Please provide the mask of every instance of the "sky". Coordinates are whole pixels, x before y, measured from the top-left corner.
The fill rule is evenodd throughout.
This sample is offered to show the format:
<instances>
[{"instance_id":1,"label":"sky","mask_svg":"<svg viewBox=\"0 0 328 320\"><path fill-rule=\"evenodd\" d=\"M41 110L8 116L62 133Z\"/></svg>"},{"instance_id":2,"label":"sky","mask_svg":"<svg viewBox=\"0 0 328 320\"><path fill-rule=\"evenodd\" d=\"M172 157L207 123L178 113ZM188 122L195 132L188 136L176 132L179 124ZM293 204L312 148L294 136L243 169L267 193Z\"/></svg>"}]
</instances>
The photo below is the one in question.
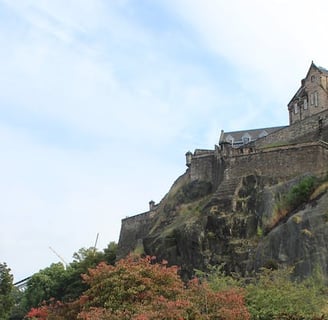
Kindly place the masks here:
<instances>
[{"instance_id":1,"label":"sky","mask_svg":"<svg viewBox=\"0 0 328 320\"><path fill-rule=\"evenodd\" d=\"M220 130L230 131L288 125L287 104L298 88L312 61L318 65L328 68L328 43L323 39L326 29L328 2L324 0L301 1L267 0L59 0L0 0L0 215L1 221L0 244L0 263L5 261L11 269L16 282L60 260L50 247L67 262L72 261L72 254L82 248L93 247L98 233L97 249L104 249L110 241L118 241L122 219L148 210L148 201L159 202L176 179L185 172L185 153L196 148L213 149L218 142Z\"/></svg>"}]
</instances>

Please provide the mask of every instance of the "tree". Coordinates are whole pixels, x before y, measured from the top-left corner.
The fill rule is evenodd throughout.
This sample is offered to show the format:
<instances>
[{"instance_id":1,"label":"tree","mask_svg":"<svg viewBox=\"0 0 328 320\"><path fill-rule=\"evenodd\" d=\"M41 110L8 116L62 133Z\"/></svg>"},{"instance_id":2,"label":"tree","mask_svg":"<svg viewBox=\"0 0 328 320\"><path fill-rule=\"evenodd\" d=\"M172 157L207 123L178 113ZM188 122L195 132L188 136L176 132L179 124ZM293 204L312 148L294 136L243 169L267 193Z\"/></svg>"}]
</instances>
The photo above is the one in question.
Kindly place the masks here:
<instances>
[{"instance_id":1,"label":"tree","mask_svg":"<svg viewBox=\"0 0 328 320\"><path fill-rule=\"evenodd\" d=\"M62 283L65 283L66 275L65 266L61 263L55 263L50 265L51 266L39 271L40 272L34 274L29 280L27 284L27 288L24 295L25 297L24 301L28 310L33 307L37 307L42 303L40 302L46 301L52 298L60 299L65 289Z\"/></svg>"},{"instance_id":2,"label":"tree","mask_svg":"<svg viewBox=\"0 0 328 320\"><path fill-rule=\"evenodd\" d=\"M326 302L326 296L323 292L322 284L316 283L315 279L310 278L302 282L291 281L290 277L291 273L291 269L281 270L277 270L263 269L262 271L254 281L246 286L246 301L253 318L262 320L283 319L314 319L317 315L318 319L323 315L320 314L323 306Z\"/></svg>"},{"instance_id":3,"label":"tree","mask_svg":"<svg viewBox=\"0 0 328 320\"><path fill-rule=\"evenodd\" d=\"M82 281L81 275L87 273L88 269L94 268L101 262L106 262L110 264L114 264L116 259L117 244L115 242L111 242L103 251L97 251L94 247L86 248L81 248L78 252L74 253L73 258L73 262L68 266L67 271L67 277L65 285L66 290L64 294L61 299L63 301L68 301L77 299L88 287L86 283Z\"/></svg>"},{"instance_id":4,"label":"tree","mask_svg":"<svg viewBox=\"0 0 328 320\"><path fill-rule=\"evenodd\" d=\"M13 277L10 272L10 270L7 266L6 263L0 263L0 319L8 319L12 308L14 304L14 299L12 294L13 290Z\"/></svg>"},{"instance_id":5,"label":"tree","mask_svg":"<svg viewBox=\"0 0 328 320\"><path fill-rule=\"evenodd\" d=\"M73 261L66 267L61 263L56 263L34 274L28 282L27 289L21 302L23 310L29 310L32 308L37 308L44 301L48 301L53 299L64 302L72 301L78 299L83 292L88 289L88 285L83 281L81 275L87 272L89 268L95 268L102 260L112 264L115 264L117 245L115 242L111 242L103 251L97 251L94 247L88 248L82 248L73 255Z\"/></svg>"},{"instance_id":6,"label":"tree","mask_svg":"<svg viewBox=\"0 0 328 320\"><path fill-rule=\"evenodd\" d=\"M169 312L178 316L170 319L177 319L182 317L186 312L185 307L190 304L184 297L184 285L177 273L177 267L167 267L166 262L156 263L154 258L148 257L142 258L138 256L130 256L125 259L120 260L115 266L108 265L104 263L100 263L95 269L90 269L88 274L83 276L84 280L89 284L90 288L84 293L83 300L87 297L87 301L80 315L81 319L90 319L97 314L102 316L105 319L126 319L132 317L140 317L140 319L161 319L160 314L165 314ZM171 310L168 309L169 305Z\"/></svg>"},{"instance_id":7,"label":"tree","mask_svg":"<svg viewBox=\"0 0 328 320\"><path fill-rule=\"evenodd\" d=\"M137 320L180 320L184 319L195 320L249 320L249 314L244 302L243 291L239 289L214 292L207 284L195 279L188 284L184 283L178 275L178 268L174 266L168 266L166 262L155 263L155 258L150 257L130 256L121 260L114 266L102 262L96 268L90 269L83 277L89 287L76 301L68 303L53 302L46 307L31 310L29 314L30 318L35 317L41 320L46 313L48 319L58 320L67 319L94 320L122 320L126 319Z\"/></svg>"}]
</instances>

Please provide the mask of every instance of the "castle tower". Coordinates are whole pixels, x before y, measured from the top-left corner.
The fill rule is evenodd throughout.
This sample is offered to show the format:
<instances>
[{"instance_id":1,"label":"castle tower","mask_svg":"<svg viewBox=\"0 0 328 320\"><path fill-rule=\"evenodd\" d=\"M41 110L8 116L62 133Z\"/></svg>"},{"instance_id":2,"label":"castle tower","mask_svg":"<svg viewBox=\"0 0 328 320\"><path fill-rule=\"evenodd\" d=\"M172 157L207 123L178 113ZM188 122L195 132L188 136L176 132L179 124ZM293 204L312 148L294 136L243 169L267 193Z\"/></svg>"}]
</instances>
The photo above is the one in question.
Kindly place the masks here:
<instances>
[{"instance_id":1,"label":"castle tower","mask_svg":"<svg viewBox=\"0 0 328 320\"><path fill-rule=\"evenodd\" d=\"M186 158L186 166L189 168L191 165L192 157L192 153L189 151L185 154Z\"/></svg>"},{"instance_id":2,"label":"castle tower","mask_svg":"<svg viewBox=\"0 0 328 320\"><path fill-rule=\"evenodd\" d=\"M149 202L149 211L150 211L154 210L155 206L155 202L152 200L150 201Z\"/></svg>"},{"instance_id":3,"label":"castle tower","mask_svg":"<svg viewBox=\"0 0 328 320\"><path fill-rule=\"evenodd\" d=\"M312 62L310 67L305 78L301 82L301 86L288 104L289 118L289 123L290 125L320 112L328 109L328 70L321 67L318 67Z\"/></svg>"}]
</instances>

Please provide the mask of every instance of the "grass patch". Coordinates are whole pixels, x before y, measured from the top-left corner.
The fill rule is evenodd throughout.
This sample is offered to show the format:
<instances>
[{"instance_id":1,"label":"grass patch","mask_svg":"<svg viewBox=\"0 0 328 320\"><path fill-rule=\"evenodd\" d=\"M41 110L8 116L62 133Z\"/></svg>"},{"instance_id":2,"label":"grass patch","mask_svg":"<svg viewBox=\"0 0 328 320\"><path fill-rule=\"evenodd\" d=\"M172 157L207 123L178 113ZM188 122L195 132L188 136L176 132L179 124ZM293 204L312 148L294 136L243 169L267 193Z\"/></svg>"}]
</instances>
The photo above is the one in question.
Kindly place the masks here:
<instances>
[{"instance_id":1,"label":"grass patch","mask_svg":"<svg viewBox=\"0 0 328 320\"><path fill-rule=\"evenodd\" d=\"M312 237L312 232L310 230L306 229L302 229L301 232L303 234L308 237Z\"/></svg>"},{"instance_id":2,"label":"grass patch","mask_svg":"<svg viewBox=\"0 0 328 320\"><path fill-rule=\"evenodd\" d=\"M262 149L266 149L270 148L281 147L289 145L289 143L287 142L281 141L283 142L276 142L266 145L260 148Z\"/></svg>"},{"instance_id":3,"label":"grass patch","mask_svg":"<svg viewBox=\"0 0 328 320\"><path fill-rule=\"evenodd\" d=\"M293 222L297 224L300 224L302 221L302 217L298 215L294 215L292 219Z\"/></svg>"},{"instance_id":4,"label":"grass patch","mask_svg":"<svg viewBox=\"0 0 328 320\"><path fill-rule=\"evenodd\" d=\"M141 255L145 253L143 244L140 242L139 242L133 251L133 253L137 255Z\"/></svg>"},{"instance_id":5,"label":"grass patch","mask_svg":"<svg viewBox=\"0 0 328 320\"><path fill-rule=\"evenodd\" d=\"M328 181L325 181L322 183L315 189L310 198L310 200L313 200L328 190Z\"/></svg>"},{"instance_id":6,"label":"grass patch","mask_svg":"<svg viewBox=\"0 0 328 320\"><path fill-rule=\"evenodd\" d=\"M295 185L284 195L277 201L274 210L273 215L270 222L269 221L267 228L269 232L272 229L290 213L301 205L309 201L313 193L318 185L318 179L313 176L305 176L299 183Z\"/></svg>"}]
</instances>

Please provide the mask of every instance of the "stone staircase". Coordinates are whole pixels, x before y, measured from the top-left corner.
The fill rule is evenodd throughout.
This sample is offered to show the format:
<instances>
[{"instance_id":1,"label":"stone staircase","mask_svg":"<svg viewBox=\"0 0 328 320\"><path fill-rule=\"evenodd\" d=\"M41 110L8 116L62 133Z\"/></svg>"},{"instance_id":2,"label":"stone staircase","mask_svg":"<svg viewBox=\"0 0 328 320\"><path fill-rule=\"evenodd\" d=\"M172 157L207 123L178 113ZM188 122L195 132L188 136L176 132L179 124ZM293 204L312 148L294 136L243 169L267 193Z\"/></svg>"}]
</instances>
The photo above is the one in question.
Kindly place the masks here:
<instances>
[{"instance_id":1,"label":"stone staircase","mask_svg":"<svg viewBox=\"0 0 328 320\"><path fill-rule=\"evenodd\" d=\"M212 205L216 205L217 206L219 210L232 210L232 201L234 197L235 192L240 182L240 178L229 178L231 179L227 179L223 180L213 195L212 199L210 201Z\"/></svg>"}]
</instances>

